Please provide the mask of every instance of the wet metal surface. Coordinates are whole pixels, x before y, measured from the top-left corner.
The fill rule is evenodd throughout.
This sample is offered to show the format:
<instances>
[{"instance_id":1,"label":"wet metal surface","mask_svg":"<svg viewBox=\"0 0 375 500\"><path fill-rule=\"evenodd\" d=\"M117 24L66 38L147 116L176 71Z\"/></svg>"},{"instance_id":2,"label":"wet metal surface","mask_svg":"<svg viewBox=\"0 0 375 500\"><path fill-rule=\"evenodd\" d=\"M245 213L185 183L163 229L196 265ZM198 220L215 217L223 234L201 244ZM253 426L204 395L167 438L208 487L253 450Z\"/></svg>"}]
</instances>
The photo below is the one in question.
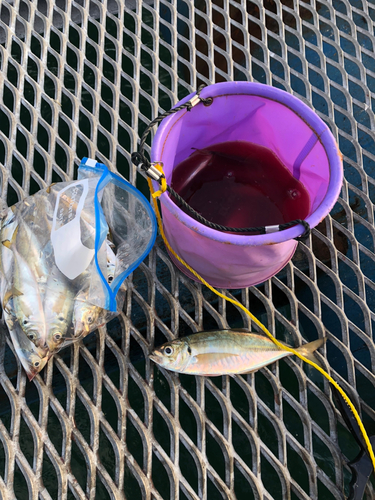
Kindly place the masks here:
<instances>
[{"instance_id":1,"label":"wet metal surface","mask_svg":"<svg viewBox=\"0 0 375 500\"><path fill-rule=\"evenodd\" d=\"M375 435L375 351L373 341L375 294L374 212L375 184L375 58L374 53L375 3L358 0L306 1L288 0L156 0L152 2L105 0L17 0L0 2L0 195L10 204L52 183L73 178L82 156L93 157L123 175L148 196L147 185L129 160L147 123L200 85L228 80L251 80L280 87L304 100L328 124L343 153L345 178L340 198L331 213L298 248L293 260L276 276L259 287L226 292L242 301L278 338L294 345L328 334L329 340L323 350L326 367L360 408L368 434ZM347 495L351 474L346 464L360 451L333 405L329 385L311 368L302 366L299 360L287 359L249 376L208 378L180 376L160 370L146 360L151 348L169 339L204 329L251 326L244 315L180 273L170 261L161 240L128 282L128 293L123 315L76 345L61 352L31 384L18 364L5 332L0 339L0 497L4 499L210 499L343 499ZM374 487L367 485L365 500L374 498Z\"/></svg>"}]
</instances>

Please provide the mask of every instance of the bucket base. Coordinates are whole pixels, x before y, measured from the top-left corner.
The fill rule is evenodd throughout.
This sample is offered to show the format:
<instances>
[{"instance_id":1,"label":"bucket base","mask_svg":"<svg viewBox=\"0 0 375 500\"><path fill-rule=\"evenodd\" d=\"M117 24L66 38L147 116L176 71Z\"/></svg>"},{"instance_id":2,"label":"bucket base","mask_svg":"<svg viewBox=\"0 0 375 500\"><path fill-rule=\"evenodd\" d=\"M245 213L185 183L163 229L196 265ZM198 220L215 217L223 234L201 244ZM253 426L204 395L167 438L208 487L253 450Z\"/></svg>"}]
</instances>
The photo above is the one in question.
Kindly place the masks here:
<instances>
[{"instance_id":1,"label":"bucket base","mask_svg":"<svg viewBox=\"0 0 375 500\"><path fill-rule=\"evenodd\" d=\"M291 260L294 254L297 247L297 240L296 243L289 255L281 264L279 268L270 272L267 276L259 280L254 279L253 281L248 280L246 283L215 282L215 280L212 281L209 277L205 277L202 273L202 278L206 280L208 284L216 288L229 289L241 289L246 288L260 284L264 282L270 278L274 276L285 267L287 263ZM196 282L201 283L194 275L173 256L167 248L168 255L172 261L181 272L191 279Z\"/></svg>"}]
</instances>

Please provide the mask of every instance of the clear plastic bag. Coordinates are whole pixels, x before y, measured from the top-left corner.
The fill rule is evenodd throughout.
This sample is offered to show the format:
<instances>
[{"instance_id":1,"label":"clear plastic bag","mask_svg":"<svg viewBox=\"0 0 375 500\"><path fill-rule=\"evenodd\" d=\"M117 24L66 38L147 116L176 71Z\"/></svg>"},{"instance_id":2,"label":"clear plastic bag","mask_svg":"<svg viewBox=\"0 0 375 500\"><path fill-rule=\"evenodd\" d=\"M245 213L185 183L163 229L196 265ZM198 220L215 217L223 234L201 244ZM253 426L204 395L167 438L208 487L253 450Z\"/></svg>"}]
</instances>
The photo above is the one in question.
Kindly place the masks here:
<instances>
[{"instance_id":1,"label":"clear plastic bag","mask_svg":"<svg viewBox=\"0 0 375 500\"><path fill-rule=\"evenodd\" d=\"M153 246L156 235L156 220L150 205L144 196L125 180L109 171L106 166L86 158L80 164L77 181L58 183L27 198L8 209L2 222L1 231L1 279L0 294L5 318L17 353L29 377L33 377L43 367L50 356L70 343L81 338L116 316L122 310L126 291L123 282L147 255Z\"/></svg>"}]
</instances>

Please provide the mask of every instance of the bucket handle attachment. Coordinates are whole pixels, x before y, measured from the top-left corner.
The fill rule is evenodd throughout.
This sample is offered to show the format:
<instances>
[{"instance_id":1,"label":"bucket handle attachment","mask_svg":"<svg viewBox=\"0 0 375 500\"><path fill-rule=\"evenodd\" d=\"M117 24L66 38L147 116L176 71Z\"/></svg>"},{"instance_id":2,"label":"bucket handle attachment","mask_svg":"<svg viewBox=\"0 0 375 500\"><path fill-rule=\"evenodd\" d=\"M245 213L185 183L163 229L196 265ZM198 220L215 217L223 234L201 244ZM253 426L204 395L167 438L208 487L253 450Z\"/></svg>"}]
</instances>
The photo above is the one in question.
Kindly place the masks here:
<instances>
[{"instance_id":1,"label":"bucket handle attachment","mask_svg":"<svg viewBox=\"0 0 375 500\"><path fill-rule=\"evenodd\" d=\"M142 135L138 150L138 152L133 152L131 156L132 161L137 167L139 172L146 178L150 178L160 183L161 189L155 193L155 197L159 196L167 190L174 199L182 206L191 213L196 220L210 228L223 232L267 234L287 229L298 224L304 226L304 231L300 237L293 238L298 241L304 241L310 236L311 230L309 223L304 220L298 219L285 223L276 225L242 228L236 228L220 225L207 220L197 212L172 188L167 184L163 169L163 163L159 162L151 163L144 154L144 148L148 135L154 126L162 121L163 119L184 109L190 110L201 102L206 106L212 105L213 97L203 98L199 95L205 86L204 84L199 87L195 96L185 103L168 111L163 113L149 123Z\"/></svg>"}]
</instances>

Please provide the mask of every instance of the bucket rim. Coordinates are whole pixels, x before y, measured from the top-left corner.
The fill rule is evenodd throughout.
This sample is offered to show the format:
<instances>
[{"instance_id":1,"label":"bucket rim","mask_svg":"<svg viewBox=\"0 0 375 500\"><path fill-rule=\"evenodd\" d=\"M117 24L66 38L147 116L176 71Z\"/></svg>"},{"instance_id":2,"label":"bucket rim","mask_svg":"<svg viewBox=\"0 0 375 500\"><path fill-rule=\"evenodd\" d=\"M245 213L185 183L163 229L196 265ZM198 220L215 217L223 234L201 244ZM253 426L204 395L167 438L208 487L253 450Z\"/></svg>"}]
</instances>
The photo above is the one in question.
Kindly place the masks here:
<instances>
[{"instance_id":1,"label":"bucket rim","mask_svg":"<svg viewBox=\"0 0 375 500\"><path fill-rule=\"evenodd\" d=\"M301 100L285 91L268 85L255 82L222 82L204 87L200 94L202 98L213 97L224 97L238 95L244 95L261 97L275 101L287 107L301 118L312 130L316 134L326 153L329 162L330 176L326 195L316 210L305 219L312 228L319 224L331 211L341 191L343 179L343 169L342 156L335 139L325 122L308 106ZM301 224L284 230L272 233L257 235L249 235L233 234L216 230L202 224L180 209L173 201L166 191L160 197L161 204L178 220L188 228L201 235L216 241L241 246L257 246L281 243L295 238L302 235L305 229ZM151 150L151 162L160 161L169 129L189 111L184 109L164 119L161 123L154 137ZM193 92L178 102L174 107L180 106L192 98L197 93ZM154 181L154 187L158 190L158 184ZM189 113L195 112L193 108Z\"/></svg>"}]
</instances>

